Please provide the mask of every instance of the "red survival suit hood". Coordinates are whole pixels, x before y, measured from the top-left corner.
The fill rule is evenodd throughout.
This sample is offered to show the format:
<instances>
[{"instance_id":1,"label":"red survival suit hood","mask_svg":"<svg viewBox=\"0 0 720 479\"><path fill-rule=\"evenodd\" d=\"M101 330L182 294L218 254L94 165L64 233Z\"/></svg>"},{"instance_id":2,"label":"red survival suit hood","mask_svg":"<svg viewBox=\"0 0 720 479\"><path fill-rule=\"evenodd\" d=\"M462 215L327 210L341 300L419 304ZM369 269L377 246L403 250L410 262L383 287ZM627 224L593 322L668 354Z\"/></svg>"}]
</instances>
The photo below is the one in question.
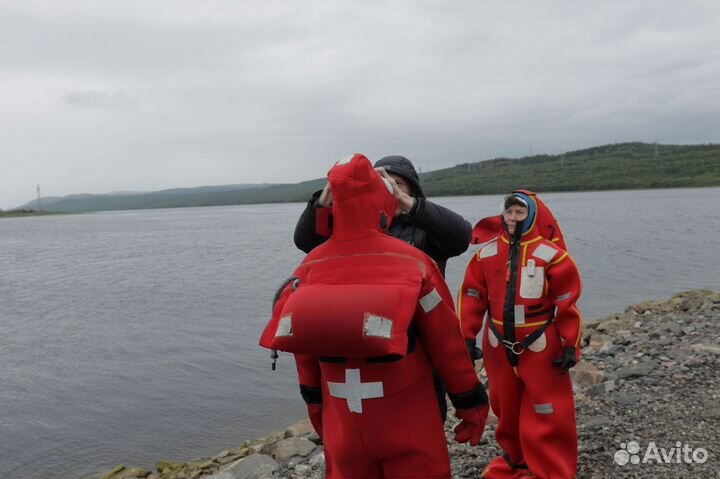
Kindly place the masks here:
<instances>
[{"instance_id":1,"label":"red survival suit hood","mask_svg":"<svg viewBox=\"0 0 720 479\"><path fill-rule=\"evenodd\" d=\"M406 355L408 342L407 330L414 316L421 287L430 267L423 254L411 246L384 233L398 207L390 188L364 155L356 154L336 162L328 174L333 200L333 231L329 240L312 250L294 273L293 288L285 287L274 308L272 318L261 338L260 346L289 352L319 356L367 357L393 354ZM388 328L378 335L361 333L366 329L371 332L379 328Z\"/></svg>"},{"instance_id":2,"label":"red survival suit hood","mask_svg":"<svg viewBox=\"0 0 720 479\"><path fill-rule=\"evenodd\" d=\"M567 247L565 242L563 233L557 220L548 206L535 193L528 190L514 190L512 194L519 193L531 199L535 204L535 214L533 220L534 224L523 235L524 238L529 238L538 234L544 238L554 243L562 249L567 251ZM471 244L482 244L492 240L504 231L502 217L502 215L498 215L481 219L480 221L473 227Z\"/></svg>"},{"instance_id":3,"label":"red survival suit hood","mask_svg":"<svg viewBox=\"0 0 720 479\"><path fill-rule=\"evenodd\" d=\"M397 207L397 203L392 193L392 187L375 171L370 162L364 155L355 154L339 161L328 171L328 177L333 197L333 221L332 238L336 240L345 240L362 238L374 233L386 230L390 225Z\"/></svg>"}]
</instances>

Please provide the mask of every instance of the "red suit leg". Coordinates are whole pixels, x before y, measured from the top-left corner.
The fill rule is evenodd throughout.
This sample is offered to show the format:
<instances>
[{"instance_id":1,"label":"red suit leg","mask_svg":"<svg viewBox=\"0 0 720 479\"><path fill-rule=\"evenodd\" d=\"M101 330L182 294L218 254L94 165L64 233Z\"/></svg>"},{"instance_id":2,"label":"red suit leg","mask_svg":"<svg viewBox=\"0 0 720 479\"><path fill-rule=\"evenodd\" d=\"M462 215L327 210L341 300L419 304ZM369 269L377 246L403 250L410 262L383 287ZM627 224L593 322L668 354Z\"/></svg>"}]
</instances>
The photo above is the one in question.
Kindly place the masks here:
<instances>
[{"instance_id":1,"label":"red suit leg","mask_svg":"<svg viewBox=\"0 0 720 479\"><path fill-rule=\"evenodd\" d=\"M373 449L375 456L379 458L385 478L430 479L451 479L450 461L442 419L439 414L433 414L437 406L437 398L435 393L433 376L429 375L419 383L404 391L388 398L390 404L372 406L378 408L378 412L387 414L382 422L368 421L368 426L365 431L369 437L380 438Z\"/></svg>"},{"instance_id":2,"label":"red suit leg","mask_svg":"<svg viewBox=\"0 0 720 479\"><path fill-rule=\"evenodd\" d=\"M570 374L560 374L560 367L552 365L552 360L560 356L561 346L557 331L552 324L545 332L547 346L540 352L528 350L521 357L518 370L525 386L521 408L520 439L525 458L530 469L539 479L570 479L575 477L577 468L577 435L575 419L575 409Z\"/></svg>"},{"instance_id":3,"label":"red suit leg","mask_svg":"<svg viewBox=\"0 0 720 479\"><path fill-rule=\"evenodd\" d=\"M333 460L328 465L327 477L331 479L419 478L426 479L447 479L451 477L450 464L443 424L439 414L430 414L438 409L432 370L422 347L418 344L416 352L397 363L371 365L354 359L342 364L323 363L323 427L326 456ZM358 369L362 383L367 384L383 379L384 393L382 397L361 400L361 412L351 412L347 400L330 394L328 383L343 383L347 381L346 369ZM403 385L395 392L392 387L403 378L410 381L407 386ZM393 368L403 368L400 374L387 374ZM414 378L409 374L402 374L413 370Z\"/></svg>"},{"instance_id":4,"label":"red suit leg","mask_svg":"<svg viewBox=\"0 0 720 479\"><path fill-rule=\"evenodd\" d=\"M499 342L490 340L488 335L494 334L487 328L483 342L484 362L489 381L491 407L498 419L498 426L496 430L496 440L514 464L524 464L524 457L520 439L521 403L524 387L522 382L508 362L504 347ZM498 456L483 472L483 476L492 479L515 479L518 471L512 468L504 457Z\"/></svg>"}]
</instances>

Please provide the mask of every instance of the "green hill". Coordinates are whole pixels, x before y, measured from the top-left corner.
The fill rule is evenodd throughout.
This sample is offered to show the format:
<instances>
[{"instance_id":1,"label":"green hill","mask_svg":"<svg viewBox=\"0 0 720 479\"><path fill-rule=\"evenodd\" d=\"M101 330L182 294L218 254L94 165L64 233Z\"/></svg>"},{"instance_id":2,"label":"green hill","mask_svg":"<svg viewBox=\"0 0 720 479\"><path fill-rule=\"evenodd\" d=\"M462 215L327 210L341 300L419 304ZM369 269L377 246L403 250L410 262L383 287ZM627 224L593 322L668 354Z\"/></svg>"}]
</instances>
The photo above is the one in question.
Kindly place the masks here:
<instances>
[{"instance_id":1,"label":"green hill","mask_svg":"<svg viewBox=\"0 0 720 479\"><path fill-rule=\"evenodd\" d=\"M638 143L621 143L568 152L557 155L535 155L517 159L500 158L473 163L465 163L449 168L428 172L421 175L421 183L428 196L499 194L523 187L537 192L720 186L720 144L692 145L661 145ZM235 185L177 189L146 193L131 193L100 195L77 195L43 200L43 208L48 211L95 211L290 202L304 202L312 192L322 188L326 180L319 178L295 184L267 185ZM37 209L37 203L33 201L22 207Z\"/></svg>"},{"instance_id":2,"label":"green hill","mask_svg":"<svg viewBox=\"0 0 720 479\"><path fill-rule=\"evenodd\" d=\"M131 193L96 195L87 194L43 199L43 209L47 211L69 211L78 212L141 209L187 207L299 201L305 201L308 193L322 187L325 181L319 179L298 184L280 185L235 185L208 187L183 188L144 193ZM33 200L20 208L38 208L37 200Z\"/></svg>"},{"instance_id":3,"label":"green hill","mask_svg":"<svg viewBox=\"0 0 720 479\"><path fill-rule=\"evenodd\" d=\"M638 143L623 143L602 146L554 155L537 155L515 159L501 158L474 163L461 164L451 168L429 172L422 176L422 184L428 196L497 194L521 188L542 192L555 191L572 191L716 186L720 186L720 144L698 145L661 145Z\"/></svg>"}]
</instances>

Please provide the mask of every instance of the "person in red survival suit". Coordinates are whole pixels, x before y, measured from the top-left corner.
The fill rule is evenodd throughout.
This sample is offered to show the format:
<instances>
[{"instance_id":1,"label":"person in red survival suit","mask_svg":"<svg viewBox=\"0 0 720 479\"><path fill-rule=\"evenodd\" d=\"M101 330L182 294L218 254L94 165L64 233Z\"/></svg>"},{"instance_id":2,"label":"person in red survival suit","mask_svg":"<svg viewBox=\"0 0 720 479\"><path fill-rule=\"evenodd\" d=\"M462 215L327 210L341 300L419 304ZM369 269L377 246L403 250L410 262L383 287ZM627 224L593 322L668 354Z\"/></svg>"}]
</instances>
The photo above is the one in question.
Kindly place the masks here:
<instances>
[{"instance_id":1,"label":"person in red survival suit","mask_svg":"<svg viewBox=\"0 0 720 479\"><path fill-rule=\"evenodd\" d=\"M536 477L542 479L562 479L575 477L577 466L577 437L572 386L568 371L579 359L582 320L576 304L581 292L581 282L577 266L563 247L564 239L556 221L545 204L531 192L520 190L505 198L501 227L494 235L485 235L492 227L476 228L476 237L482 246L469 263L458 297L461 325L465 338L473 341L485 324L483 343L484 362L490 385L490 403L499 420L496 437L505 454L494 459L483 472L482 477L497 479ZM554 234L555 241L548 239L551 230ZM487 321L482 322L487 311Z\"/></svg>"},{"instance_id":2,"label":"person in red survival suit","mask_svg":"<svg viewBox=\"0 0 720 479\"><path fill-rule=\"evenodd\" d=\"M470 244L471 226L461 215L426 198L420 182L420 178L412 162L404 156L393 155L383 157L374 164L377 171L391 183L398 206L388 231L389 235L402 240L416 247L436 261L441 272L444 276L448 260L465 252ZM326 241L332 230L332 194L329 183L323 189L314 193L298 220L294 234L294 241L297 247L306 253ZM436 371L435 386L439 410L444 422L447 415L446 389L442 379Z\"/></svg>"},{"instance_id":3,"label":"person in red survival suit","mask_svg":"<svg viewBox=\"0 0 720 479\"><path fill-rule=\"evenodd\" d=\"M488 400L467 352L449 291L436 264L421 251L386 233L397 207L391 186L375 171L366 157L358 154L335 163L328 175L333 195L334 226L330 239L313 250L295 271L293 281L282 290L273 309L273 316L259 342L264 347L295 353L301 392L314 427L323 439L326 455L326 477L331 478L451 478L450 465L443 424L439 415L427 413L436 407L432 365L436 366L446 380L451 399L462 422L455 428L456 440L477 445L482 435L488 410Z\"/></svg>"}]
</instances>

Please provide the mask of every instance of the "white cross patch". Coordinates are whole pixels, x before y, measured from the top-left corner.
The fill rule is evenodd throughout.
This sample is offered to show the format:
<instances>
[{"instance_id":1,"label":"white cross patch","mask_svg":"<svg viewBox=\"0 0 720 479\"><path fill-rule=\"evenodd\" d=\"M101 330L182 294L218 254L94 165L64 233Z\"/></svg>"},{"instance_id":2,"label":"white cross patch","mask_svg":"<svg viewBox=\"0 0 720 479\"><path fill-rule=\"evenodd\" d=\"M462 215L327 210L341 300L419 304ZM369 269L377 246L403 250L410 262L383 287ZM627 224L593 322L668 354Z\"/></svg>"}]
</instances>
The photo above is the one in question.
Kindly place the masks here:
<instances>
[{"instance_id":1,"label":"white cross patch","mask_svg":"<svg viewBox=\"0 0 720 479\"><path fill-rule=\"evenodd\" d=\"M346 369L345 374L346 383L338 383L328 382L329 392L331 396L338 398L347 400L348 407L351 412L362 413L362 400L365 399L379 398L383 397L383 382L376 382L362 383L360 379L360 369Z\"/></svg>"}]
</instances>

